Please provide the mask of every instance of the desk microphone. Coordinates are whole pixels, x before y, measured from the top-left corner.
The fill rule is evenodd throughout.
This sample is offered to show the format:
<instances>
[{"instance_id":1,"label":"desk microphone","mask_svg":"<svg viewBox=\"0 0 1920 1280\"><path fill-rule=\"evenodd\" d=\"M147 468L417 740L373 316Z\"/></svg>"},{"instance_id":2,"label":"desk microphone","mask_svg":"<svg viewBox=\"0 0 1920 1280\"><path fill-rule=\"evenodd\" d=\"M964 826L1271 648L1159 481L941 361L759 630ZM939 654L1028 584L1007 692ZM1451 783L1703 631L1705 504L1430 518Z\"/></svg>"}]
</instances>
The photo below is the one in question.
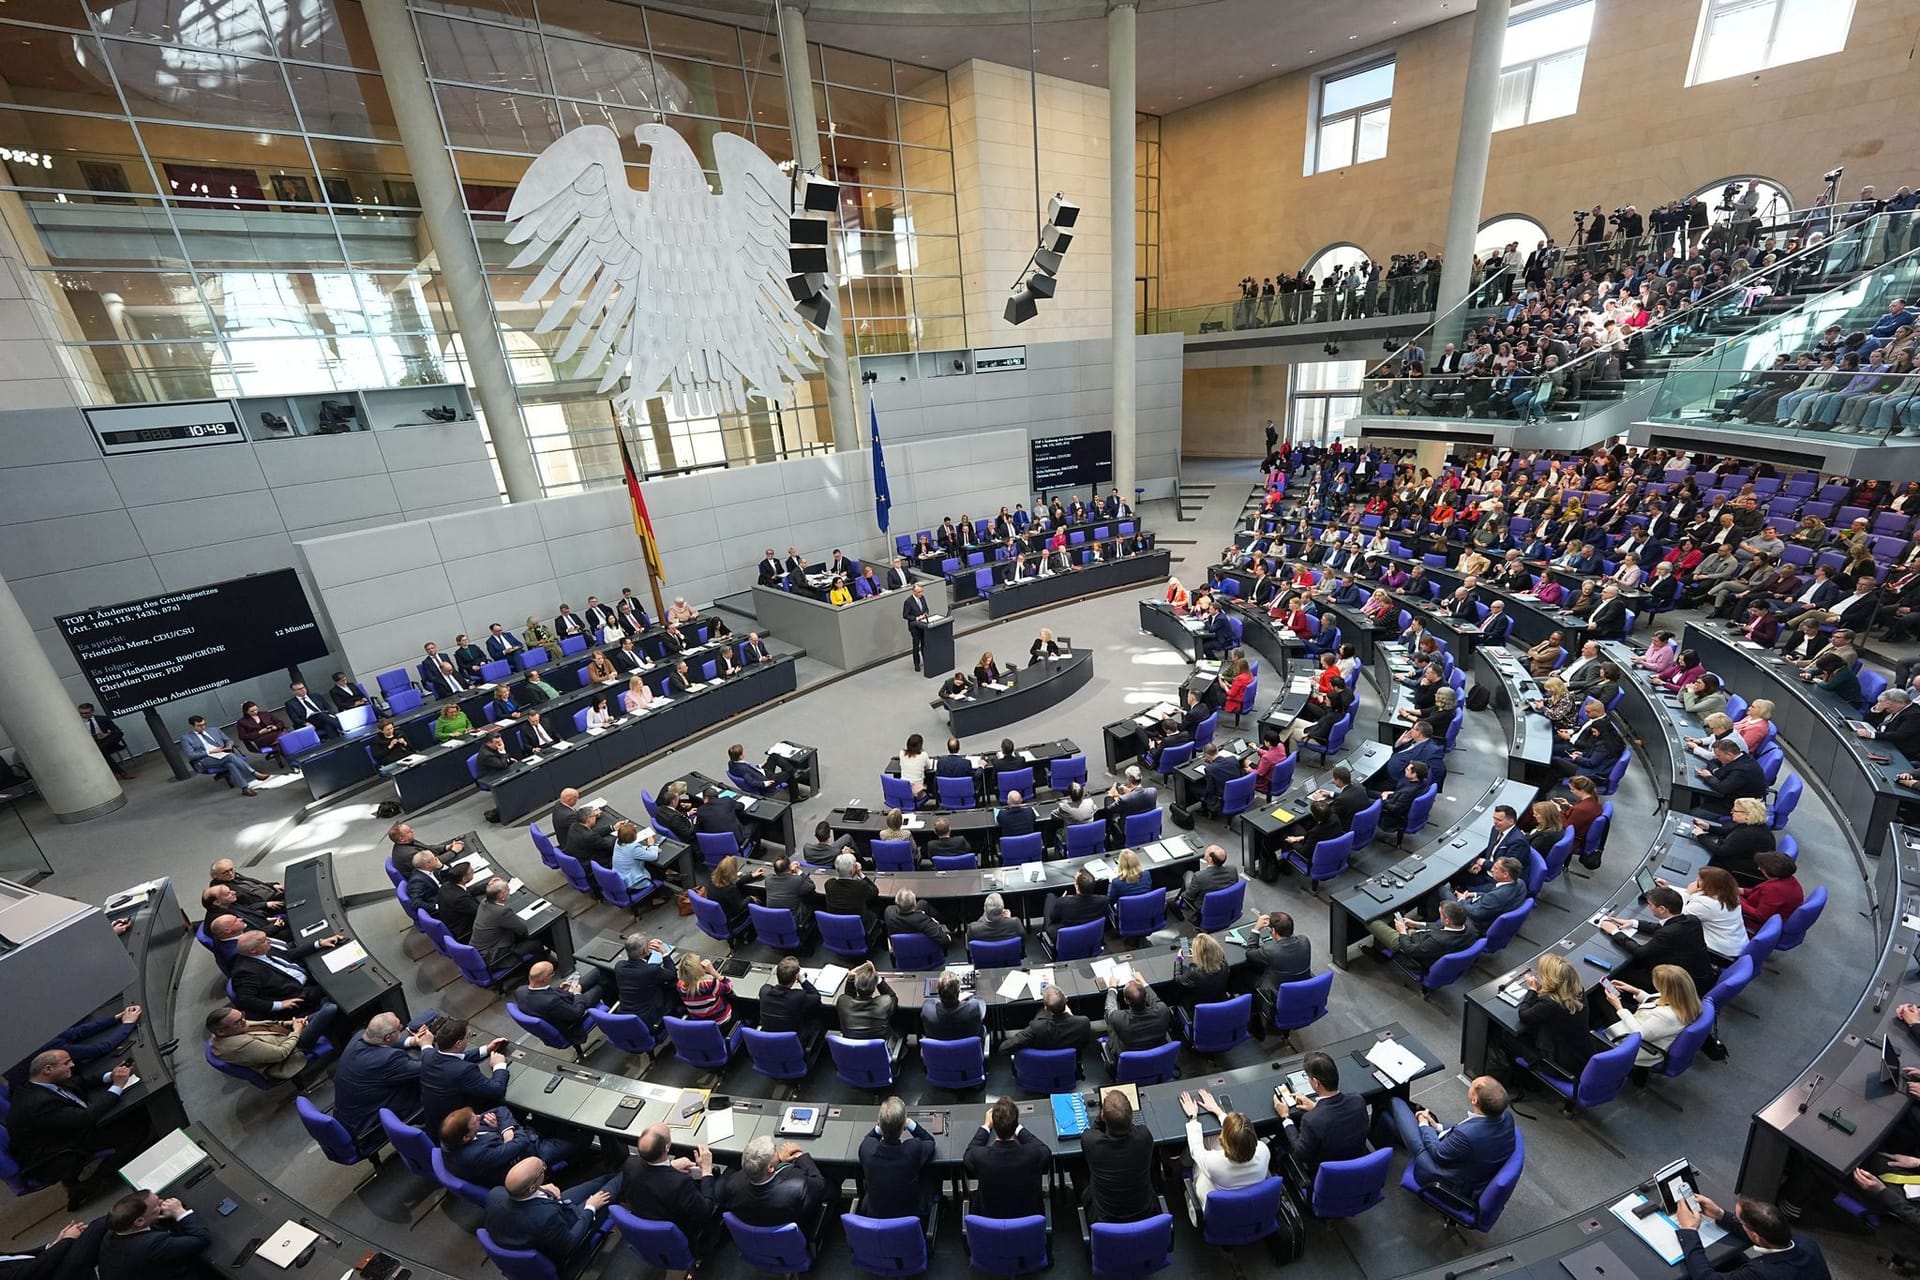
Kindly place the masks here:
<instances>
[{"instance_id":1,"label":"desk microphone","mask_svg":"<svg viewBox=\"0 0 1920 1280\"><path fill-rule=\"evenodd\" d=\"M282 908L282 913L307 905L308 899L302 899L284 904Z\"/></svg>"},{"instance_id":2,"label":"desk microphone","mask_svg":"<svg viewBox=\"0 0 1920 1280\"><path fill-rule=\"evenodd\" d=\"M1799 1103L1797 1109L1797 1114L1805 1114L1809 1108L1811 1102L1820 1085L1824 1082L1824 1075L1816 1074L1801 1087L1805 1090L1805 1094Z\"/></svg>"},{"instance_id":3,"label":"desk microphone","mask_svg":"<svg viewBox=\"0 0 1920 1280\"><path fill-rule=\"evenodd\" d=\"M1500 1266L1515 1260L1515 1255L1509 1253L1500 1257L1472 1267L1457 1271L1449 1271L1444 1273L1443 1280L1460 1280L1465 1277Z\"/></svg>"},{"instance_id":4,"label":"desk microphone","mask_svg":"<svg viewBox=\"0 0 1920 1280\"><path fill-rule=\"evenodd\" d=\"M1877 1014L1882 1010L1890 988L1890 980L1885 980L1876 989L1872 1011Z\"/></svg>"}]
</instances>

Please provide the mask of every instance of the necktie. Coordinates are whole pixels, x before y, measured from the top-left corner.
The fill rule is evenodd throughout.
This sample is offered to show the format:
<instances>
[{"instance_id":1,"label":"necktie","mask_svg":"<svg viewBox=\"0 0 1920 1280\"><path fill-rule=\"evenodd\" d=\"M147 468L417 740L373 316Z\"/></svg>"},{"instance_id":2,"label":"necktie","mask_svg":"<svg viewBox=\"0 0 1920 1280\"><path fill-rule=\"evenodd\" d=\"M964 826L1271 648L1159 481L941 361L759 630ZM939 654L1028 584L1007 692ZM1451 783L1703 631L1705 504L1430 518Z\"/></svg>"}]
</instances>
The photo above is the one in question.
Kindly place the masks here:
<instances>
[{"instance_id":1,"label":"necktie","mask_svg":"<svg viewBox=\"0 0 1920 1280\"><path fill-rule=\"evenodd\" d=\"M84 1108L86 1105L83 1099L78 1095L64 1088L56 1087L56 1091L62 1097L77 1106Z\"/></svg>"},{"instance_id":2,"label":"necktie","mask_svg":"<svg viewBox=\"0 0 1920 1280\"><path fill-rule=\"evenodd\" d=\"M318 713L319 709L315 704L311 698L302 698L302 705L311 713Z\"/></svg>"}]
</instances>

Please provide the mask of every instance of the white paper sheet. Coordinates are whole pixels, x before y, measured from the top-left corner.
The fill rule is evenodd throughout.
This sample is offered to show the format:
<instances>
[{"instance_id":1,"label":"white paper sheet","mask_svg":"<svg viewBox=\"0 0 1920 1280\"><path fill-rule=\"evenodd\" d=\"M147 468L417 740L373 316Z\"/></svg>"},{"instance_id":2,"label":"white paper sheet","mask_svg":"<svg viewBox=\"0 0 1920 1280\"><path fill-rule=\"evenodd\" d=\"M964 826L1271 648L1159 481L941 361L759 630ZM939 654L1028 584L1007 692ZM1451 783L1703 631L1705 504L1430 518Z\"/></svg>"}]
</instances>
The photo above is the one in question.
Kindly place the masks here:
<instances>
[{"instance_id":1,"label":"white paper sheet","mask_svg":"<svg viewBox=\"0 0 1920 1280\"><path fill-rule=\"evenodd\" d=\"M1015 998L1028 988L1029 976L1025 971L1014 970L1005 977L998 988L998 996L1003 999Z\"/></svg>"},{"instance_id":2,"label":"white paper sheet","mask_svg":"<svg viewBox=\"0 0 1920 1280\"><path fill-rule=\"evenodd\" d=\"M708 1110L705 1116L700 1138L701 1143L709 1144L729 1139L735 1134L734 1112L729 1108L724 1110Z\"/></svg>"},{"instance_id":3,"label":"white paper sheet","mask_svg":"<svg viewBox=\"0 0 1920 1280\"><path fill-rule=\"evenodd\" d=\"M368 958L368 953L358 941L351 941L331 950L321 953L321 959L328 972L337 974L349 967Z\"/></svg>"},{"instance_id":4,"label":"white paper sheet","mask_svg":"<svg viewBox=\"0 0 1920 1280\"><path fill-rule=\"evenodd\" d=\"M550 904L543 899L537 899L516 913L523 921L530 921L536 916L548 909Z\"/></svg>"}]
</instances>

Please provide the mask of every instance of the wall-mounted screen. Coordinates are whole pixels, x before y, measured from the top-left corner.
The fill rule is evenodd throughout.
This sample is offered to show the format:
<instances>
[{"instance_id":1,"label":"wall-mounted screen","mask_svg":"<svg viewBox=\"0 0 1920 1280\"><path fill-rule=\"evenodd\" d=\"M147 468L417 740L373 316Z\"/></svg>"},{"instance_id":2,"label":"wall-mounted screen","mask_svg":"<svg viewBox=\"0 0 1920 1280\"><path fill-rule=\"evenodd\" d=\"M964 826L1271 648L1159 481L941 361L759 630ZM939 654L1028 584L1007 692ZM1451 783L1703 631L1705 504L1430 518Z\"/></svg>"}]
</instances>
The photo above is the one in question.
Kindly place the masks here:
<instances>
[{"instance_id":1,"label":"wall-mounted screen","mask_svg":"<svg viewBox=\"0 0 1920 1280\"><path fill-rule=\"evenodd\" d=\"M1030 439L1032 489L1037 493L1043 493L1111 484L1113 480L1112 431L1096 431Z\"/></svg>"}]
</instances>

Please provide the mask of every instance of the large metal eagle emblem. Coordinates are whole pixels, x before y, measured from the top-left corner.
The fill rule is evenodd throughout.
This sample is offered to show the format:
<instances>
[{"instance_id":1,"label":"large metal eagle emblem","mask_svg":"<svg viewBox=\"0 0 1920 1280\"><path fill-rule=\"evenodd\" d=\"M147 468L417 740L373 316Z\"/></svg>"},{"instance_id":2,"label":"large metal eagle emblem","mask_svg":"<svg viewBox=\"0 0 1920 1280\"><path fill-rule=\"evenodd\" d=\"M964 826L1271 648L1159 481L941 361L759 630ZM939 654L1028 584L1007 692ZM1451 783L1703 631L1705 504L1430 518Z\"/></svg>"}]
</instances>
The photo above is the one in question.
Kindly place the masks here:
<instances>
[{"instance_id":1,"label":"large metal eagle emblem","mask_svg":"<svg viewBox=\"0 0 1920 1280\"><path fill-rule=\"evenodd\" d=\"M605 126L586 126L556 140L529 168L510 203L508 243L525 245L511 264L516 270L546 260L520 300L533 304L552 295L535 332L567 328L555 361L578 356L581 375L605 366L597 388L604 394L629 378L615 400L630 411L663 394L687 415L743 411L749 396L778 400L782 383L799 383L823 356L820 338L793 310L788 288L790 180L768 156L743 137L722 131L711 139L723 189L716 196L682 135L666 125L648 124L634 129L635 141L651 150L648 191L629 186L618 137Z\"/></svg>"}]
</instances>

